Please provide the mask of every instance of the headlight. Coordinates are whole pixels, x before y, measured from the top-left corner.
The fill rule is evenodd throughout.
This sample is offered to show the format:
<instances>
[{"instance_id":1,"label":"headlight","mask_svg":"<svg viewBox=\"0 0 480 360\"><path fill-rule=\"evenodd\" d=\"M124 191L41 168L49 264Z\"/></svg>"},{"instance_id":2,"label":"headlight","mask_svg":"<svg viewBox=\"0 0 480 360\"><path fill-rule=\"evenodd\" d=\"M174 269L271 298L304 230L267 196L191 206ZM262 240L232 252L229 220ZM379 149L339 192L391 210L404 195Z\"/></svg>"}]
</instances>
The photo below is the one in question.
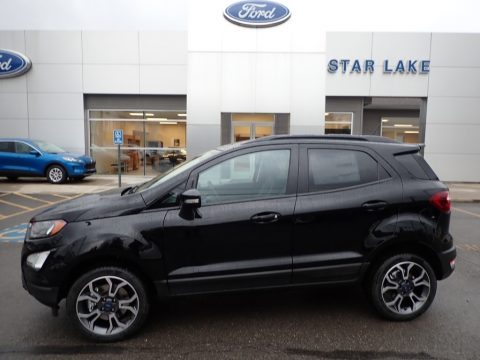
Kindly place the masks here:
<instances>
[{"instance_id":1,"label":"headlight","mask_svg":"<svg viewBox=\"0 0 480 360\"><path fill-rule=\"evenodd\" d=\"M43 252L42 252L31 254L27 257L26 262L27 265L36 270L40 270L45 262L50 253L50 251L45 251Z\"/></svg>"},{"instance_id":2,"label":"headlight","mask_svg":"<svg viewBox=\"0 0 480 360\"><path fill-rule=\"evenodd\" d=\"M82 160L76 158L70 157L62 157L65 161L74 162L80 162L81 164Z\"/></svg>"},{"instance_id":3,"label":"headlight","mask_svg":"<svg viewBox=\"0 0 480 360\"><path fill-rule=\"evenodd\" d=\"M29 224L29 238L32 239L49 237L54 235L61 231L61 230L67 223L63 220L56 220L52 221L46 221L34 222Z\"/></svg>"}]
</instances>

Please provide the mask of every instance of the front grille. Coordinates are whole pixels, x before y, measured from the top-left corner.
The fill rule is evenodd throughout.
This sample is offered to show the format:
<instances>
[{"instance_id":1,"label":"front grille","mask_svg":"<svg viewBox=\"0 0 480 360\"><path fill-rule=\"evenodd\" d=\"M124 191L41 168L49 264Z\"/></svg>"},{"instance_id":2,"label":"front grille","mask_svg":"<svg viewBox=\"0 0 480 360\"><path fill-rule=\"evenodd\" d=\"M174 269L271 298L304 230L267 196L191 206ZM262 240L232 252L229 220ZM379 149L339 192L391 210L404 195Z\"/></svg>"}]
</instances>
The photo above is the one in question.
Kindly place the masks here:
<instances>
[{"instance_id":1,"label":"front grille","mask_svg":"<svg viewBox=\"0 0 480 360\"><path fill-rule=\"evenodd\" d=\"M95 161L89 164L85 164L85 168L88 170L92 170L95 169L96 162Z\"/></svg>"}]
</instances>

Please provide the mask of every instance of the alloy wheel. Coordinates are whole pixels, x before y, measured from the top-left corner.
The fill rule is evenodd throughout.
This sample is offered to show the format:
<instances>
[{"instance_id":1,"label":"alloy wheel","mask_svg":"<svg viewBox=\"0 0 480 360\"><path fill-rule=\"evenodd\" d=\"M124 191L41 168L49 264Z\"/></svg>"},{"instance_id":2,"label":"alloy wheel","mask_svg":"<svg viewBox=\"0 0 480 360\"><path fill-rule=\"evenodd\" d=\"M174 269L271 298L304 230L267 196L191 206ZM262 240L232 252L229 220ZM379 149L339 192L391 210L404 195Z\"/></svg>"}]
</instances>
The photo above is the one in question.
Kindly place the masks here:
<instances>
[{"instance_id":1,"label":"alloy wheel","mask_svg":"<svg viewBox=\"0 0 480 360\"><path fill-rule=\"evenodd\" d=\"M64 172L60 168L56 167L54 167L50 169L48 175L50 180L55 183L58 183L62 181L64 176Z\"/></svg>"},{"instance_id":2,"label":"alloy wheel","mask_svg":"<svg viewBox=\"0 0 480 360\"><path fill-rule=\"evenodd\" d=\"M411 314L421 309L427 302L429 298L431 287L431 280L425 268L416 262L408 261L404 261L394 265L388 270L383 278L381 286L381 293L382 299L386 307L396 314L405 315Z\"/></svg>"},{"instance_id":3,"label":"alloy wheel","mask_svg":"<svg viewBox=\"0 0 480 360\"><path fill-rule=\"evenodd\" d=\"M103 276L94 279L86 284L80 292L76 301L76 314L81 324L89 331L98 335L112 335L121 333L130 327L137 317L139 310L139 297L134 287L127 280L114 276Z\"/></svg>"}]
</instances>

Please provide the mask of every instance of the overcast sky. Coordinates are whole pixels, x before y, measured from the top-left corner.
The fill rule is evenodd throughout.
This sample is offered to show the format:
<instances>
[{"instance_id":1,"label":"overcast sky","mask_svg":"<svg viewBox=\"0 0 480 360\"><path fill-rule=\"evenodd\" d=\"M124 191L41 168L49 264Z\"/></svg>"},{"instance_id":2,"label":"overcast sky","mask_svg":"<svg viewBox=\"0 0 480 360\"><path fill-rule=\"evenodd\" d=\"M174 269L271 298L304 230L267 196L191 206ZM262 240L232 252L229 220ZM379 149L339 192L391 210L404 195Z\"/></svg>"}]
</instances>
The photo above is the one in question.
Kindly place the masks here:
<instances>
[{"instance_id":1,"label":"overcast sky","mask_svg":"<svg viewBox=\"0 0 480 360\"><path fill-rule=\"evenodd\" d=\"M188 1L214 3L218 5L219 15L227 5L236 2L235 0L0 0L0 30L76 30L80 29L93 30L162 30L166 29L179 30L186 30L188 25ZM292 17L295 16L294 8L308 9L311 21L322 21L327 31L415 31L438 32L480 32L480 0L435 1L419 0L275 0L292 9Z\"/></svg>"}]
</instances>

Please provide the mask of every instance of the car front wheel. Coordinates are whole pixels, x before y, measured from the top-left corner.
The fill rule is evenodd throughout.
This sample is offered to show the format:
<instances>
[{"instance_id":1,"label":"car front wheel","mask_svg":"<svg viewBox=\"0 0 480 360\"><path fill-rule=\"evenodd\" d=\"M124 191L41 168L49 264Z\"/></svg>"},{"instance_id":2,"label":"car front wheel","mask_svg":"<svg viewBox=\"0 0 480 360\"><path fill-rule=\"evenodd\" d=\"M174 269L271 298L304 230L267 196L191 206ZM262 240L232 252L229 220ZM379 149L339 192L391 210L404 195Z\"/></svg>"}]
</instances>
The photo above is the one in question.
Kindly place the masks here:
<instances>
[{"instance_id":1,"label":"car front wheel","mask_svg":"<svg viewBox=\"0 0 480 360\"><path fill-rule=\"evenodd\" d=\"M66 172L63 167L62 167L58 165L51 165L47 170L47 178L50 183L59 184L65 182L67 176Z\"/></svg>"},{"instance_id":2,"label":"car front wheel","mask_svg":"<svg viewBox=\"0 0 480 360\"><path fill-rule=\"evenodd\" d=\"M373 304L377 311L385 318L392 320L402 321L414 319L426 311L431 304L436 294L437 282L435 274L429 263L419 256L412 254L401 254L386 259L376 270L373 275L370 286L370 293Z\"/></svg>"},{"instance_id":3,"label":"car front wheel","mask_svg":"<svg viewBox=\"0 0 480 360\"><path fill-rule=\"evenodd\" d=\"M149 303L147 293L144 285L138 277L126 269L114 267L103 267L91 271L77 279L70 289L67 298L67 311L68 315L82 333L93 340L107 342L121 340L133 334L140 329L146 319L149 309Z\"/></svg>"}]
</instances>

